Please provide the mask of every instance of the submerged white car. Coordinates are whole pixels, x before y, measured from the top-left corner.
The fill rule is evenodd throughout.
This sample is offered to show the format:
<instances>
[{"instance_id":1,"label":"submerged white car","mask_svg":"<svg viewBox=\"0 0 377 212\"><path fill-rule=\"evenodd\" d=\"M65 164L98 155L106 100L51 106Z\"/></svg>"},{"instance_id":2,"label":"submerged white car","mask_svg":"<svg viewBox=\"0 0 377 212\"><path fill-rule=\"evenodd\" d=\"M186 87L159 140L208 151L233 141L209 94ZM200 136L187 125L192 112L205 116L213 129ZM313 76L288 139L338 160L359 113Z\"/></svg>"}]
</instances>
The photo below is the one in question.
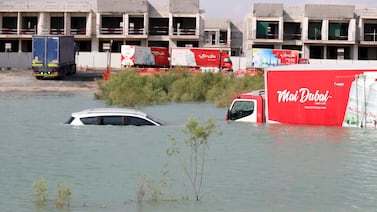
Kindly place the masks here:
<instances>
[{"instance_id":1,"label":"submerged white car","mask_svg":"<svg viewBox=\"0 0 377 212\"><path fill-rule=\"evenodd\" d=\"M71 118L65 123L72 125L127 125L140 126L161 126L162 123L153 118L149 115L141 111L133 109L121 108L94 108L72 113Z\"/></svg>"}]
</instances>

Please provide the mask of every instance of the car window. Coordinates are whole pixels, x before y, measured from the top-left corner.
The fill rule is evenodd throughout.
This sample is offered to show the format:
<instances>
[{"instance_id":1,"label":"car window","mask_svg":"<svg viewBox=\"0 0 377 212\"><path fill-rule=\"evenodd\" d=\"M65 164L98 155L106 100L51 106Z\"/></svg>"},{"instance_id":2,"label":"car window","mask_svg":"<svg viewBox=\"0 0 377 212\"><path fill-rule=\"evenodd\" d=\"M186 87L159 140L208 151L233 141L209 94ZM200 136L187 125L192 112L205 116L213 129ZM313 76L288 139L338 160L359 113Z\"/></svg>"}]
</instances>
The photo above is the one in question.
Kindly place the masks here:
<instances>
[{"instance_id":1,"label":"car window","mask_svg":"<svg viewBox=\"0 0 377 212\"><path fill-rule=\"evenodd\" d=\"M140 126L147 125L155 125L155 124L149 121L142 118L129 116L128 118L127 116L127 124L130 125Z\"/></svg>"},{"instance_id":2,"label":"car window","mask_svg":"<svg viewBox=\"0 0 377 212\"><path fill-rule=\"evenodd\" d=\"M101 124L106 125L123 125L123 116L104 116L103 118L102 116L102 120Z\"/></svg>"},{"instance_id":3,"label":"car window","mask_svg":"<svg viewBox=\"0 0 377 212\"><path fill-rule=\"evenodd\" d=\"M81 122L86 125L96 125L97 123L97 117L86 117L84 118L80 118Z\"/></svg>"}]
</instances>

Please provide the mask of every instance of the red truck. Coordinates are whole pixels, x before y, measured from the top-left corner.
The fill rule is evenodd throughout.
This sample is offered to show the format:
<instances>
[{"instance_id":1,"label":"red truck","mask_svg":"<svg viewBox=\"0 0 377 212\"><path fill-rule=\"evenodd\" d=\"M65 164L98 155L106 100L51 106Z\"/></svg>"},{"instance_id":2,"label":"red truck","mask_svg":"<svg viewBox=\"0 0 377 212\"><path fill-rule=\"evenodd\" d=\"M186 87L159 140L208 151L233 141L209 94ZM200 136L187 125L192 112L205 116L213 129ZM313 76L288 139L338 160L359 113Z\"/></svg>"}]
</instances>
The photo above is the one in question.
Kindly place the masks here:
<instances>
[{"instance_id":1,"label":"red truck","mask_svg":"<svg viewBox=\"0 0 377 212\"><path fill-rule=\"evenodd\" d=\"M223 71L231 71L233 70L232 66L232 62L229 56L226 51L223 51L219 49L209 48L193 48L180 47L176 48L172 48L171 53L171 66L178 66L199 68L203 71L210 71L214 72Z\"/></svg>"},{"instance_id":2,"label":"red truck","mask_svg":"<svg viewBox=\"0 0 377 212\"><path fill-rule=\"evenodd\" d=\"M269 68L265 72L265 89L248 93L238 94L233 100L228 109L226 120L256 123L275 123L330 126L343 126L376 128L377 122L377 67L369 65L351 64L297 64L299 65L282 66Z\"/></svg>"},{"instance_id":3,"label":"red truck","mask_svg":"<svg viewBox=\"0 0 377 212\"><path fill-rule=\"evenodd\" d=\"M131 45L122 45L121 48L121 64L122 66L137 67L155 67L162 68L169 67L169 52L167 48L161 47L147 47Z\"/></svg>"}]
</instances>

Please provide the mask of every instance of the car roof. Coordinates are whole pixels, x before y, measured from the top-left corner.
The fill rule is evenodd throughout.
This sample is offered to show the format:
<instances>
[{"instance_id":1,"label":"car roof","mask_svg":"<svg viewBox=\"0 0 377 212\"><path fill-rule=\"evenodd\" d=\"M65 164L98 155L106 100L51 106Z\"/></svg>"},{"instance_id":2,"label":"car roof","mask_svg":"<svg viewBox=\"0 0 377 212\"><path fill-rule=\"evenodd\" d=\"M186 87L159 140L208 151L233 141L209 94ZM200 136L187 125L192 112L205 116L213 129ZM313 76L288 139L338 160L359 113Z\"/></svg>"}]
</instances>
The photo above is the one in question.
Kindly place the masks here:
<instances>
[{"instance_id":1,"label":"car roof","mask_svg":"<svg viewBox=\"0 0 377 212\"><path fill-rule=\"evenodd\" d=\"M73 113L72 112L72 116L77 117L82 117L101 116L121 115L129 115L136 116L145 117L148 115L147 114L141 111L135 109L127 108L91 108L85 110Z\"/></svg>"}]
</instances>

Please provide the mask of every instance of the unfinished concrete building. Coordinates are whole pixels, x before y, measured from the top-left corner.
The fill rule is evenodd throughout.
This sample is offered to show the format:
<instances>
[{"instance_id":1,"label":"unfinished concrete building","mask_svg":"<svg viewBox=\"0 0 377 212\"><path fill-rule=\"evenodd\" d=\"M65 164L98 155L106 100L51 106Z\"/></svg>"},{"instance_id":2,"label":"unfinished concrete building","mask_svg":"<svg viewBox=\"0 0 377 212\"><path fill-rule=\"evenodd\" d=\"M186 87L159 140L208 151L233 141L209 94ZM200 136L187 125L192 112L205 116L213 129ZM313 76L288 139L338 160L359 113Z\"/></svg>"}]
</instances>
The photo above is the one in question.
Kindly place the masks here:
<instances>
[{"instance_id":1,"label":"unfinished concrete building","mask_svg":"<svg viewBox=\"0 0 377 212\"><path fill-rule=\"evenodd\" d=\"M287 7L282 4L254 4L250 12L247 17L244 40L244 48L248 49L257 48L265 48L288 49L298 50L302 52L302 56L312 59L325 60L376 60L377 44L376 40L377 24L377 13L376 9L357 9L352 5L322 5L308 4L303 7Z\"/></svg>"}]
</instances>

